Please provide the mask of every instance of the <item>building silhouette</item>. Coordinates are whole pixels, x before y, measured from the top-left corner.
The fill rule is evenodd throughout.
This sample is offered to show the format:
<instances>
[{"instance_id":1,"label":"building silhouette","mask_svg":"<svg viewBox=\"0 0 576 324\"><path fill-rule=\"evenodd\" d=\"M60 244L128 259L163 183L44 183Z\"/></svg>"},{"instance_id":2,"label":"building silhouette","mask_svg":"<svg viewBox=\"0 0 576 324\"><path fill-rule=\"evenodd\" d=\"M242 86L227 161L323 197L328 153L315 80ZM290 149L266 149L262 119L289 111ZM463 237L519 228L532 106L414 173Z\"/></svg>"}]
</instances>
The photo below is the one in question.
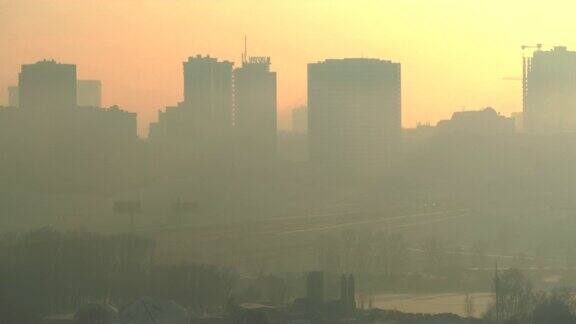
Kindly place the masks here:
<instances>
[{"instance_id":1,"label":"building silhouette","mask_svg":"<svg viewBox=\"0 0 576 324\"><path fill-rule=\"evenodd\" d=\"M324 273L321 271L312 271L307 274L307 293L306 295L309 303L314 307L319 307L324 301Z\"/></svg>"},{"instance_id":2,"label":"building silhouette","mask_svg":"<svg viewBox=\"0 0 576 324\"><path fill-rule=\"evenodd\" d=\"M270 57L250 57L242 63L242 67L234 69L234 124L238 158L252 162L272 159L276 154L277 138L277 100L276 73L270 71Z\"/></svg>"},{"instance_id":3,"label":"building silhouette","mask_svg":"<svg viewBox=\"0 0 576 324\"><path fill-rule=\"evenodd\" d=\"M52 112L56 110L68 110L76 107L76 66L71 64L60 64L53 60L45 60L32 64L24 64L19 75L19 107L26 111L33 110L39 112Z\"/></svg>"},{"instance_id":4,"label":"building silhouette","mask_svg":"<svg viewBox=\"0 0 576 324\"><path fill-rule=\"evenodd\" d=\"M481 110L454 112L450 120L443 120L438 122L437 127L438 132L442 134L451 133L464 133L478 135L510 135L514 133L516 128L516 122L514 118L503 116L490 107L488 107Z\"/></svg>"},{"instance_id":5,"label":"building silhouette","mask_svg":"<svg viewBox=\"0 0 576 324\"><path fill-rule=\"evenodd\" d=\"M232 128L233 124L232 117L233 110L232 103L233 99L232 88L232 71L233 63L228 61L219 61L215 58L197 55L184 62L184 99L183 106L192 110L193 126L200 159L211 163L217 160L229 159L232 148Z\"/></svg>"},{"instance_id":6,"label":"building silhouette","mask_svg":"<svg viewBox=\"0 0 576 324\"><path fill-rule=\"evenodd\" d=\"M10 86L12 87L8 87L7 92L8 90L8 105L11 107L18 107L19 105L19 91L17 86Z\"/></svg>"},{"instance_id":7,"label":"building silhouette","mask_svg":"<svg viewBox=\"0 0 576 324\"><path fill-rule=\"evenodd\" d=\"M200 167L204 172L210 169L218 169L218 165L231 162L233 123L232 117L233 111L232 72L233 63L206 56L197 55L189 58L183 64L184 81L183 86L183 101L174 106L169 106L158 113L158 121L150 124L149 133L149 139L153 148L153 160L152 165L161 173L170 173L175 176L180 176Z\"/></svg>"},{"instance_id":8,"label":"building silhouette","mask_svg":"<svg viewBox=\"0 0 576 324\"><path fill-rule=\"evenodd\" d=\"M208 56L204 57L198 55L194 57L189 57L187 61L183 63L184 71L184 105L194 110L196 117L208 126L215 131L229 132L232 127L232 71L233 63L228 61L219 61Z\"/></svg>"},{"instance_id":9,"label":"building silhouette","mask_svg":"<svg viewBox=\"0 0 576 324\"><path fill-rule=\"evenodd\" d=\"M303 107L299 107L292 109L291 113L292 125L292 131L296 133L302 134L306 134L308 130L308 112L306 106L301 106Z\"/></svg>"},{"instance_id":10,"label":"building silhouette","mask_svg":"<svg viewBox=\"0 0 576 324\"><path fill-rule=\"evenodd\" d=\"M524 127L527 132L534 133L547 133L551 132L576 131L576 52L567 50L567 47L558 46L548 51L538 49L533 53L533 57L525 60L524 65L524 76L523 80L524 98L523 108L524 116Z\"/></svg>"},{"instance_id":11,"label":"building silhouette","mask_svg":"<svg viewBox=\"0 0 576 324\"><path fill-rule=\"evenodd\" d=\"M105 109L97 107L77 107L77 89L76 66L44 60L34 64L23 64L19 78L19 106L0 109L0 149L3 153L2 160L4 167L0 172L0 177L22 184L37 186L41 183L54 187L64 187L68 186L88 188L97 183L106 186L126 180L126 168L137 159L137 123L136 114L124 111L116 106Z\"/></svg>"},{"instance_id":12,"label":"building silhouette","mask_svg":"<svg viewBox=\"0 0 576 324\"><path fill-rule=\"evenodd\" d=\"M310 157L312 162L328 165L337 165L367 170L380 169L390 164L399 154L401 135L401 73L400 64L377 59L351 58L353 59L332 59L308 65L308 130Z\"/></svg>"},{"instance_id":13,"label":"building silhouette","mask_svg":"<svg viewBox=\"0 0 576 324\"><path fill-rule=\"evenodd\" d=\"M353 274L344 274L341 276L340 287L340 300L343 307L348 311L352 311L356 309L356 303L355 282Z\"/></svg>"},{"instance_id":14,"label":"building silhouette","mask_svg":"<svg viewBox=\"0 0 576 324\"><path fill-rule=\"evenodd\" d=\"M219 61L208 56L204 57L198 55L193 57L189 57L187 61L183 63L184 81L183 88L184 100L176 106L169 106L163 111L159 111L158 121L150 125L149 137L155 141L181 138L185 137L188 140L208 139L217 140L217 135L231 135L233 123L232 116L233 112L232 73L232 63L227 61Z\"/></svg>"},{"instance_id":15,"label":"building silhouette","mask_svg":"<svg viewBox=\"0 0 576 324\"><path fill-rule=\"evenodd\" d=\"M77 80L77 106L96 107L102 107L101 97L102 95L102 88L100 80Z\"/></svg>"},{"instance_id":16,"label":"building silhouette","mask_svg":"<svg viewBox=\"0 0 576 324\"><path fill-rule=\"evenodd\" d=\"M184 105L184 103L179 103L178 105L166 107L163 111L158 111L158 118L157 122L151 123L149 127L149 134L148 139L152 147L153 152L152 157L152 167L154 171L163 174L180 175L184 172L189 172L196 166L198 158L198 139L196 135L194 112L191 108Z\"/></svg>"},{"instance_id":17,"label":"building silhouette","mask_svg":"<svg viewBox=\"0 0 576 324\"><path fill-rule=\"evenodd\" d=\"M175 106L168 106L162 111L158 111L158 118L157 122L151 123L149 130L149 139L153 141L177 141L182 139L193 140L194 131L193 122L194 124L192 110L184 106L183 102Z\"/></svg>"}]
</instances>

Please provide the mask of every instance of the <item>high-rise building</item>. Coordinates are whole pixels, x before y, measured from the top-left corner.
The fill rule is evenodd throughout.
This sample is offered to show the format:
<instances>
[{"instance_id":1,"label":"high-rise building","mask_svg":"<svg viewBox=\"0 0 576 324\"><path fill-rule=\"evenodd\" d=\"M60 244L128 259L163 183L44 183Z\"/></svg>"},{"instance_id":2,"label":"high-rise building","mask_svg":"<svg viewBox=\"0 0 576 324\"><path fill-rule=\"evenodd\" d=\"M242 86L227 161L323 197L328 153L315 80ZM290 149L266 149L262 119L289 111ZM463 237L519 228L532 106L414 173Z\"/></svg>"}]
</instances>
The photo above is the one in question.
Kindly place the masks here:
<instances>
[{"instance_id":1,"label":"high-rise building","mask_svg":"<svg viewBox=\"0 0 576 324\"><path fill-rule=\"evenodd\" d=\"M229 159L231 153L232 127L233 123L232 118L233 109L232 104L233 99L232 90L232 72L233 62L219 61L208 56L203 56L190 57L184 64L184 96L183 109L189 109L192 113L192 119L195 139L195 143L198 148L199 156L203 159L207 159L211 161Z\"/></svg>"},{"instance_id":2,"label":"high-rise building","mask_svg":"<svg viewBox=\"0 0 576 324\"><path fill-rule=\"evenodd\" d=\"M138 158L137 135L137 114L125 111L116 106L106 109L98 107L78 107L76 99L77 82L75 65L61 64L51 61L42 61L35 64L23 65L19 76L19 108L3 109L0 114L0 149L3 153L2 163L10 166L11 172L1 174L8 169L0 170L0 176L32 184L38 184L86 187L95 184L106 186L117 180L123 179Z\"/></svg>"},{"instance_id":3,"label":"high-rise building","mask_svg":"<svg viewBox=\"0 0 576 324\"><path fill-rule=\"evenodd\" d=\"M268 159L276 155L277 129L277 100L276 73L270 71L270 57L252 57L243 62L242 67L234 70L234 118L235 134L238 146L238 154L251 160Z\"/></svg>"},{"instance_id":4,"label":"high-rise building","mask_svg":"<svg viewBox=\"0 0 576 324\"><path fill-rule=\"evenodd\" d=\"M576 52L568 51L566 47L559 46L547 51L539 50L535 51L532 58L525 59L524 63L523 92L524 105L523 109L524 115L524 127L527 132L536 133L571 131L576 131Z\"/></svg>"},{"instance_id":5,"label":"high-rise building","mask_svg":"<svg viewBox=\"0 0 576 324\"><path fill-rule=\"evenodd\" d=\"M100 80L77 80L77 105L87 107L102 107L101 98L101 93L102 89Z\"/></svg>"},{"instance_id":6,"label":"high-rise building","mask_svg":"<svg viewBox=\"0 0 576 324\"><path fill-rule=\"evenodd\" d=\"M356 309L356 302L355 285L354 276L351 274L343 274L341 277L341 281L340 300L342 305L346 311L352 311Z\"/></svg>"},{"instance_id":7,"label":"high-rise building","mask_svg":"<svg viewBox=\"0 0 576 324\"><path fill-rule=\"evenodd\" d=\"M307 297L308 301L311 306L317 307L321 306L324 301L324 275L322 271L313 271L308 273L307 278Z\"/></svg>"},{"instance_id":8,"label":"high-rise building","mask_svg":"<svg viewBox=\"0 0 576 324\"><path fill-rule=\"evenodd\" d=\"M164 111L159 111L157 122L150 124L149 133L149 138L154 148L154 163L160 172L178 175L189 173L194 170L201 172L215 170L222 174L223 165L227 166L231 161L232 147L233 114L232 71L233 63L198 55L190 58L183 63L184 83L184 101L175 106L166 107Z\"/></svg>"},{"instance_id":9,"label":"high-rise building","mask_svg":"<svg viewBox=\"0 0 576 324\"><path fill-rule=\"evenodd\" d=\"M361 168L379 169L389 165L398 156L401 138L401 64L377 59L352 58L350 59L332 59L308 65L308 131L310 158L313 162Z\"/></svg>"},{"instance_id":10,"label":"high-rise building","mask_svg":"<svg viewBox=\"0 0 576 324\"><path fill-rule=\"evenodd\" d=\"M305 134L307 133L308 129L308 114L307 109L305 106L301 107L300 107L292 109L291 113L292 121L292 131L296 133Z\"/></svg>"},{"instance_id":11,"label":"high-rise building","mask_svg":"<svg viewBox=\"0 0 576 324\"><path fill-rule=\"evenodd\" d=\"M210 122L210 127L221 127L225 129L231 129L232 125L232 71L233 63L226 61L219 61L208 56L204 57L198 55L195 57L190 57L187 61L183 63L184 69L184 105L189 107L195 110L197 117Z\"/></svg>"},{"instance_id":12,"label":"high-rise building","mask_svg":"<svg viewBox=\"0 0 576 324\"><path fill-rule=\"evenodd\" d=\"M45 60L32 64L23 65L19 77L19 107L26 111L47 112L62 110L73 109L76 105L76 88L77 84L76 73L76 66L71 64L62 64L58 63L53 60Z\"/></svg>"},{"instance_id":13,"label":"high-rise building","mask_svg":"<svg viewBox=\"0 0 576 324\"><path fill-rule=\"evenodd\" d=\"M12 87L8 87L8 105L11 107L18 107L19 105L19 91L17 86L10 86Z\"/></svg>"}]
</instances>

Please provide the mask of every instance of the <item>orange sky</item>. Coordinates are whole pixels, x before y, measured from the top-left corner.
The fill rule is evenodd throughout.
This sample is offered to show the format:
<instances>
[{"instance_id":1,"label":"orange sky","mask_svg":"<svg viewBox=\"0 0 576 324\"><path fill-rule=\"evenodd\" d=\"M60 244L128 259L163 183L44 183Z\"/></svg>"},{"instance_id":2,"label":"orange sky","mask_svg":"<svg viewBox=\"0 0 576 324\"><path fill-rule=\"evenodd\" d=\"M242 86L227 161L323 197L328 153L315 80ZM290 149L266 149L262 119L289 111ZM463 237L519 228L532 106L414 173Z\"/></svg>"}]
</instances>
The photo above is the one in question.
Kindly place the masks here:
<instances>
[{"instance_id":1,"label":"orange sky","mask_svg":"<svg viewBox=\"0 0 576 324\"><path fill-rule=\"evenodd\" d=\"M521 110L520 85L518 81L503 81L502 77L520 77L521 57L520 45L540 42L550 46L561 44L576 50L576 22L573 18L576 3L568 0L531 1L505 0L261 0L0 0L0 90L16 83L20 64L34 62L44 58L53 58L61 62L77 64L79 78L101 79L103 83L103 100L105 105L117 104L128 110L138 112L141 132L145 134L148 122L156 119L158 109L179 102L182 97L182 63L188 56L200 53L238 62L243 48L243 36L248 34L250 55L271 56L273 69L278 72L279 109L284 112L306 102L306 64L327 58L356 57L376 57L401 62L403 71L403 124L409 127L421 122L432 122L449 117L453 111L491 106L505 114ZM281 128L289 127L289 119L281 112ZM0 94L0 103L8 101L4 90Z\"/></svg>"}]
</instances>

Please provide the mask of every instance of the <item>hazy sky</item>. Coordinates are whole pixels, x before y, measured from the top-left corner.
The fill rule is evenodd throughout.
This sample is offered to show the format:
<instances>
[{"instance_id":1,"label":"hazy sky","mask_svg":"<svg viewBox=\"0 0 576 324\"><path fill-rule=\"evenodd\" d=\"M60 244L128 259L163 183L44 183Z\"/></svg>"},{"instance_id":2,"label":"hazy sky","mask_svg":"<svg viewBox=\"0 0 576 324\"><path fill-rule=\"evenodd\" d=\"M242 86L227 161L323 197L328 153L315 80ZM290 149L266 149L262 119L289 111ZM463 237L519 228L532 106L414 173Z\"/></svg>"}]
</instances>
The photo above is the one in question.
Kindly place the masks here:
<instances>
[{"instance_id":1,"label":"hazy sky","mask_svg":"<svg viewBox=\"0 0 576 324\"><path fill-rule=\"evenodd\" d=\"M401 62L403 71L403 125L412 127L419 122L433 122L450 116L453 111L491 106L506 114L521 110L520 81L502 81L502 77L519 77L521 73L521 44L541 43L548 46L565 45L576 50L576 19L576 2L569 0L530 1L506 0L259 0L0 0L0 103L7 101L5 87L16 83L20 64L34 62L43 58L53 58L61 62L78 64L78 77L101 79L104 87L103 100L105 105L117 104L140 115L140 130L146 129L149 121L156 119L157 110L167 105L173 105L182 99L182 62L189 56L199 53L239 62L243 46L243 36L248 34L249 55L271 56L273 69L278 72L278 93L282 128L288 124L285 111L306 101L306 64L327 58L358 57L376 57Z\"/></svg>"}]
</instances>

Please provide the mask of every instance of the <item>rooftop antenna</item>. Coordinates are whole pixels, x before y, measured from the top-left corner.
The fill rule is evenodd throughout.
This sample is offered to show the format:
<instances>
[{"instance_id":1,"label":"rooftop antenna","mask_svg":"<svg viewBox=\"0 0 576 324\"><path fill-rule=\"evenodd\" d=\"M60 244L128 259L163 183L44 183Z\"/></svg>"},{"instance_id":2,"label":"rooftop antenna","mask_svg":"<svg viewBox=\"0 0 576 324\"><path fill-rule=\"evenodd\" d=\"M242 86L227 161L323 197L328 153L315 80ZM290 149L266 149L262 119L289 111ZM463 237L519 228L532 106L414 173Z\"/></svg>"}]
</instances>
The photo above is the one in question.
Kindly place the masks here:
<instances>
[{"instance_id":1,"label":"rooftop antenna","mask_svg":"<svg viewBox=\"0 0 576 324\"><path fill-rule=\"evenodd\" d=\"M246 63L248 61L247 44L247 37L245 34L244 45L243 62L244 63Z\"/></svg>"}]
</instances>

